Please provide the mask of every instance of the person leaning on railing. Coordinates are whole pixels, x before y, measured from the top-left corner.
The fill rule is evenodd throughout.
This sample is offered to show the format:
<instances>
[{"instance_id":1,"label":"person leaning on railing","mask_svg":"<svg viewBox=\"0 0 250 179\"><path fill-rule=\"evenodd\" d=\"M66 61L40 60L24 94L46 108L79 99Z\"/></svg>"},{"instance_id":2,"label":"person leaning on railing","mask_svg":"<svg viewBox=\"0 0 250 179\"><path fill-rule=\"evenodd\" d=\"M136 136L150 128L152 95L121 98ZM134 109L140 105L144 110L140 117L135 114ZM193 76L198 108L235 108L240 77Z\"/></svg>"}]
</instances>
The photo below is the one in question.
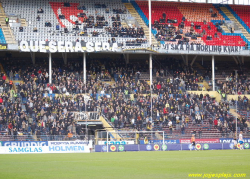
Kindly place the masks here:
<instances>
[{"instance_id":1,"label":"person leaning on railing","mask_svg":"<svg viewBox=\"0 0 250 179\"><path fill-rule=\"evenodd\" d=\"M71 140L73 137L73 135L70 130L67 135L69 140Z\"/></svg>"}]
</instances>

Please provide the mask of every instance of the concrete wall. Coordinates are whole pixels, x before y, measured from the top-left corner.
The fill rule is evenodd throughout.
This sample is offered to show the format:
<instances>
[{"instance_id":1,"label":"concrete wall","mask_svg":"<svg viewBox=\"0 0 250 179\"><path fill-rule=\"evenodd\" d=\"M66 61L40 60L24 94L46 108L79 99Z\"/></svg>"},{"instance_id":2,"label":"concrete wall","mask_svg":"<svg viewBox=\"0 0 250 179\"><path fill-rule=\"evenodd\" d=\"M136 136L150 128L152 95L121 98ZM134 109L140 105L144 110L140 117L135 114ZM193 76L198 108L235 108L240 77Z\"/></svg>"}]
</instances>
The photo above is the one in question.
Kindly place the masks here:
<instances>
[{"instance_id":1,"label":"concrete wall","mask_svg":"<svg viewBox=\"0 0 250 179\"><path fill-rule=\"evenodd\" d=\"M227 100L232 100L230 99L238 100L238 96L241 96L242 99L244 96L246 96L249 100L250 96L250 95L231 95L227 95Z\"/></svg>"},{"instance_id":2,"label":"concrete wall","mask_svg":"<svg viewBox=\"0 0 250 179\"><path fill-rule=\"evenodd\" d=\"M220 102L218 101L221 101L221 95L216 91L187 91L188 93L199 94L197 95L203 94L204 95L209 94L210 97L214 97L216 100L216 101Z\"/></svg>"}]
</instances>

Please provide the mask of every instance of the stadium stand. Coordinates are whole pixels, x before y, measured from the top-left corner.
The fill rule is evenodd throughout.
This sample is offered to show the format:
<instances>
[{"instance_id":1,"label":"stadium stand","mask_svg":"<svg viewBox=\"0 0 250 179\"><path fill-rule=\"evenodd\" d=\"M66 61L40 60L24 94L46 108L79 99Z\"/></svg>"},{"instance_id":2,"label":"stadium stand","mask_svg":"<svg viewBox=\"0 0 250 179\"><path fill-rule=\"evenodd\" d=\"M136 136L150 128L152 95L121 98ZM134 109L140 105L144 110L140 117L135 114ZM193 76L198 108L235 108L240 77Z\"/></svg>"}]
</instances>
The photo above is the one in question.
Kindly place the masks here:
<instances>
[{"instance_id":1,"label":"stadium stand","mask_svg":"<svg viewBox=\"0 0 250 179\"><path fill-rule=\"evenodd\" d=\"M132 17L126 7L122 2L112 1L104 1L99 7L95 1L87 1L83 3L79 2L70 2L69 6L65 6L63 2L37 1L17 2L4 0L2 4L6 13L11 14L18 15L27 21L27 26L21 27L12 27L17 41L24 40L49 40L61 41L65 39L69 41L94 41L118 42L126 45L126 42L135 42L139 45L143 45L147 42L143 29L138 30L139 26L134 27L126 25L126 20ZM158 41L162 43L183 44L187 43L194 44L241 46L249 45L249 34L232 33L229 28L225 26L225 21L230 20L225 13L221 10L222 6L209 4L201 4L156 2L152 2L152 13L153 33ZM147 2L141 1L132 1L131 3L137 11L144 21L148 26L148 11ZM236 14L241 7L233 6L236 11L233 13L246 30L249 32L248 21L248 16L241 15L242 11L240 12L240 17ZM230 6L226 6L228 10L233 11ZM39 8L42 8L42 13L37 12Z\"/></svg>"},{"instance_id":2,"label":"stadium stand","mask_svg":"<svg viewBox=\"0 0 250 179\"><path fill-rule=\"evenodd\" d=\"M24 2L4 1L2 3L6 13L19 15L21 18L26 19L28 25L23 27L20 32L20 27L12 27L16 40L30 40L37 41L41 40L52 41L50 40L59 41L63 41L65 40L74 42L77 41L90 41L94 42L99 41L124 43L125 46L127 42L132 42L136 41L136 45L142 45L146 42L143 29L135 26L128 26L124 21L132 16L127 11L123 3L115 1L103 1L101 5L93 1L86 1L83 3L70 2L70 6L65 6L63 2L53 2L40 0L42 1L28 1ZM37 11L42 8L41 12ZM115 38L117 37L123 37L121 38Z\"/></svg>"},{"instance_id":3,"label":"stadium stand","mask_svg":"<svg viewBox=\"0 0 250 179\"><path fill-rule=\"evenodd\" d=\"M147 65L140 65L139 63L133 62L126 64L124 60L118 60L98 59L88 60L87 84L85 88L82 82L82 77L81 62L71 62L66 65L62 65L59 60L53 60L53 77L52 84L48 84L48 66L46 62L41 60L35 66L23 60L17 61L5 61L3 65L8 75L6 79L12 79L20 82L15 82L16 90L13 89L8 80L4 81L5 78L3 74L0 80L3 92L0 100L1 106L1 125L2 131L7 131L11 134L14 125L20 133L27 134L32 134L37 133L43 135L65 135L69 130L76 134L84 134L79 125L76 124L71 112L85 110L84 99L83 95L89 95L92 99L86 107L86 111L98 111L119 130L164 130L168 138L173 138L183 135L183 137L190 137L191 133L200 132L203 138L232 136L235 126L235 119L229 112L230 103L234 103L234 101L225 101L217 102L208 95L196 95L186 90L198 91L200 87L196 84L204 78L190 68L182 71L177 67L183 63L169 60L168 64L174 64L168 70L171 74L160 68L154 69L154 75L153 94L155 94L152 100L153 108L152 115L153 119L151 119L150 94L150 87L147 82L148 79L141 79L140 73L148 73ZM241 130L247 130L246 121L242 120ZM103 97L99 94L106 94ZM19 68L22 63L23 68ZM11 114L10 110L15 110ZM154 125L151 124L152 120Z\"/></svg>"},{"instance_id":4,"label":"stadium stand","mask_svg":"<svg viewBox=\"0 0 250 179\"><path fill-rule=\"evenodd\" d=\"M187 4L179 3L157 2L152 2L152 21L154 29L153 30L154 35L156 35L156 39L162 43L186 44L185 43L195 44L218 45L240 46L244 46L250 41L243 36L245 35L233 33L227 33L223 32L222 26L224 26L225 20L229 20L226 16L226 14L224 18L221 14L221 10L215 7L211 4L195 4L185 3ZM132 3L147 25L148 23L148 7L147 2L139 1L132 2Z\"/></svg>"},{"instance_id":5,"label":"stadium stand","mask_svg":"<svg viewBox=\"0 0 250 179\"><path fill-rule=\"evenodd\" d=\"M193 93L193 91L204 91L209 89L211 78L211 68L203 64L202 68L188 66L179 59L170 56L162 62L154 61L152 93L152 100L150 94L148 61L142 63L136 60L125 63L124 56L117 59L94 58L87 61L87 85L83 84L83 76L82 63L79 59L73 60L63 65L61 60L53 59L52 76L52 83L49 82L48 62L42 58L33 64L23 59L8 58L6 53L6 58L1 61L0 70L0 130L2 134L14 135L14 131L27 135L65 135L70 131L75 135L81 135L86 134L77 123L72 112L79 111L94 111L100 114L117 130L136 130L141 131L164 130L168 138L174 138L181 135L188 138L192 133L207 134L203 138L220 137L232 137L236 127L235 117L229 111L238 104L240 117L238 123L239 129L249 133L249 101L247 96L237 98L238 102L233 99L226 99L230 95L250 95L249 69L241 64L224 69L225 63L216 73L216 79L217 91L223 100L218 100L211 96ZM17 41L52 41L117 42L127 46L147 46L148 38L148 30L142 26L140 21L133 25L126 23L135 16L122 1L114 1L104 0L101 4L90 0L82 2L74 0L66 3L59 1L37 0L18 1L2 0L2 6L7 14L14 14L27 21L26 26L11 26ZM156 40L162 44L192 44L249 47L249 24L248 9L244 10L244 14L239 11L240 7L205 4L157 2L152 2L152 32L155 36ZM139 1L131 1L131 4L146 24L148 26L148 9L147 2ZM243 28L241 32L235 32L227 26L231 18L236 19ZM0 43L6 43L2 30L0 28ZM233 73L236 68L240 72L237 80ZM91 99L85 107L85 94ZM208 83L208 89L204 87L202 83Z\"/></svg>"},{"instance_id":6,"label":"stadium stand","mask_svg":"<svg viewBox=\"0 0 250 179\"><path fill-rule=\"evenodd\" d=\"M230 6L235 13L240 17L241 20L242 18L242 22L243 20L245 24L250 28L250 11L248 7L249 6L244 6L238 5L240 6L234 6L232 5Z\"/></svg>"}]
</instances>

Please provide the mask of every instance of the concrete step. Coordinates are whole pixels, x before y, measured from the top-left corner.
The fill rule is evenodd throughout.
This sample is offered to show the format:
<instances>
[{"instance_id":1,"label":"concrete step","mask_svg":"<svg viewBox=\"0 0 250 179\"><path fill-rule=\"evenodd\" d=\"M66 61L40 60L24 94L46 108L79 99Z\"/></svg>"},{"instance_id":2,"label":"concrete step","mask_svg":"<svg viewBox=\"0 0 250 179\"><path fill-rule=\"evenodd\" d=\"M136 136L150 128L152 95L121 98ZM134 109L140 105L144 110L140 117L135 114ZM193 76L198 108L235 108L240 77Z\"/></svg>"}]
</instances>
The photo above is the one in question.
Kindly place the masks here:
<instances>
[{"instance_id":1,"label":"concrete step","mask_svg":"<svg viewBox=\"0 0 250 179\"><path fill-rule=\"evenodd\" d=\"M149 39L149 30L145 23L142 19L141 17L130 3L124 3L125 6L129 11L132 16L135 17L136 21L138 22L141 27L143 27L146 38ZM157 42L152 33L152 43L158 44L157 43Z\"/></svg>"}]
</instances>

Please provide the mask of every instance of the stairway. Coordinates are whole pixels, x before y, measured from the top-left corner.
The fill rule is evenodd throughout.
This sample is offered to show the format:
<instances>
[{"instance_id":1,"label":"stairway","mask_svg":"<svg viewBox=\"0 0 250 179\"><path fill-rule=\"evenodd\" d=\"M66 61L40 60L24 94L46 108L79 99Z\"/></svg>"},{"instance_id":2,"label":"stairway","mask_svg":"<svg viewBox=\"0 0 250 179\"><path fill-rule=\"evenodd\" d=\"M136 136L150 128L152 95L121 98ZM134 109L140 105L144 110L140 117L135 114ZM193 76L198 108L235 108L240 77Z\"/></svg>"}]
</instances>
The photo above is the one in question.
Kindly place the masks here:
<instances>
[{"instance_id":1,"label":"stairway","mask_svg":"<svg viewBox=\"0 0 250 179\"><path fill-rule=\"evenodd\" d=\"M6 76L6 82L9 82L9 79L1 63L0 64L0 73L4 73Z\"/></svg>"},{"instance_id":2,"label":"stairway","mask_svg":"<svg viewBox=\"0 0 250 179\"><path fill-rule=\"evenodd\" d=\"M1 63L0 64L0 73L4 73L6 76L6 83L9 83L9 79L8 76L5 71ZM13 89L16 93L17 91L17 89L15 83L16 82L18 81L13 81Z\"/></svg>"},{"instance_id":3,"label":"stairway","mask_svg":"<svg viewBox=\"0 0 250 179\"><path fill-rule=\"evenodd\" d=\"M103 126L106 130L111 136L112 139L113 137L113 140L120 141L121 139L121 138L120 134L116 132L112 125L110 125L107 119L106 119L102 116L100 116L100 120L103 124Z\"/></svg>"},{"instance_id":4,"label":"stairway","mask_svg":"<svg viewBox=\"0 0 250 179\"><path fill-rule=\"evenodd\" d=\"M228 18L236 24L237 24L237 25L242 32L242 34L246 37L249 42L250 40L250 35L247 31L235 17L226 7L220 7L220 8Z\"/></svg>"},{"instance_id":5,"label":"stairway","mask_svg":"<svg viewBox=\"0 0 250 179\"><path fill-rule=\"evenodd\" d=\"M126 22L122 21L121 23L122 27L127 28L128 28L128 26Z\"/></svg>"},{"instance_id":6,"label":"stairway","mask_svg":"<svg viewBox=\"0 0 250 179\"><path fill-rule=\"evenodd\" d=\"M11 29L9 25L7 27L5 20L6 16L3 8L1 2L0 4L0 23L5 39L8 45L9 44L17 44L17 41L16 43L15 38Z\"/></svg>"},{"instance_id":7,"label":"stairway","mask_svg":"<svg viewBox=\"0 0 250 179\"><path fill-rule=\"evenodd\" d=\"M21 21L21 26L23 27L27 26L27 23L25 19L20 19Z\"/></svg>"},{"instance_id":8,"label":"stairway","mask_svg":"<svg viewBox=\"0 0 250 179\"><path fill-rule=\"evenodd\" d=\"M225 33L231 33L229 29L224 25L220 26Z\"/></svg>"},{"instance_id":9,"label":"stairway","mask_svg":"<svg viewBox=\"0 0 250 179\"><path fill-rule=\"evenodd\" d=\"M136 10L133 6L132 4L128 3L124 3L125 7L127 8L129 12L136 20L139 24L141 28L142 27L144 30L145 35L147 38L149 42L149 29L148 27L143 20ZM152 45L158 45L158 43L153 34L151 36L152 41Z\"/></svg>"}]
</instances>

